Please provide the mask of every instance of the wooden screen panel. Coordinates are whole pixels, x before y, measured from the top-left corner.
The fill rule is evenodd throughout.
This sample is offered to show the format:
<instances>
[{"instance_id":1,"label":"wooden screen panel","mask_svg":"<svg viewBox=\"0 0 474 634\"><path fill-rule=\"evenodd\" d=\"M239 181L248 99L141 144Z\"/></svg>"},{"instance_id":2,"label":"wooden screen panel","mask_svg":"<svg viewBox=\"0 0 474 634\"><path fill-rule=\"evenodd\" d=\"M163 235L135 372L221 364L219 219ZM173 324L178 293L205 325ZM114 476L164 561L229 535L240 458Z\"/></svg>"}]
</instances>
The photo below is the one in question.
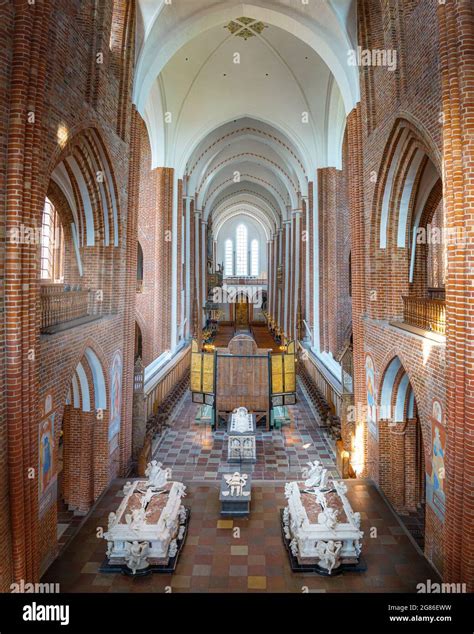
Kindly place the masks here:
<instances>
[{"instance_id":1,"label":"wooden screen panel","mask_svg":"<svg viewBox=\"0 0 474 634\"><path fill-rule=\"evenodd\" d=\"M214 394L214 377L215 357L214 353L203 353L199 351L197 343L193 340L192 344L190 386L191 392L195 393Z\"/></svg>"},{"instance_id":2,"label":"wooden screen panel","mask_svg":"<svg viewBox=\"0 0 474 634\"><path fill-rule=\"evenodd\" d=\"M284 355L284 393L292 392L296 391L295 359L294 355Z\"/></svg>"},{"instance_id":3,"label":"wooden screen panel","mask_svg":"<svg viewBox=\"0 0 474 634\"><path fill-rule=\"evenodd\" d=\"M190 387L192 392L196 392L197 393L202 392L202 353L198 349L197 343L194 341L192 342L191 357Z\"/></svg>"},{"instance_id":4,"label":"wooden screen panel","mask_svg":"<svg viewBox=\"0 0 474 634\"><path fill-rule=\"evenodd\" d=\"M272 393L283 393L283 355L278 354L276 355L272 355L271 359L272 373Z\"/></svg>"},{"instance_id":5,"label":"wooden screen panel","mask_svg":"<svg viewBox=\"0 0 474 634\"><path fill-rule=\"evenodd\" d=\"M265 412L269 410L269 362L267 356L251 356L247 357L237 356L225 356L217 355L217 375L216 398L218 411L231 411L237 407L244 406L250 411Z\"/></svg>"},{"instance_id":6,"label":"wooden screen panel","mask_svg":"<svg viewBox=\"0 0 474 634\"><path fill-rule=\"evenodd\" d=\"M290 341L287 348L287 353L281 354L274 354L271 356L272 378L272 394L286 394L296 392L296 364L295 343Z\"/></svg>"},{"instance_id":7,"label":"wooden screen panel","mask_svg":"<svg viewBox=\"0 0 474 634\"><path fill-rule=\"evenodd\" d=\"M202 376L202 391L207 394L214 394L214 367L215 355L212 353L203 353L203 360L202 367L203 365Z\"/></svg>"}]
</instances>

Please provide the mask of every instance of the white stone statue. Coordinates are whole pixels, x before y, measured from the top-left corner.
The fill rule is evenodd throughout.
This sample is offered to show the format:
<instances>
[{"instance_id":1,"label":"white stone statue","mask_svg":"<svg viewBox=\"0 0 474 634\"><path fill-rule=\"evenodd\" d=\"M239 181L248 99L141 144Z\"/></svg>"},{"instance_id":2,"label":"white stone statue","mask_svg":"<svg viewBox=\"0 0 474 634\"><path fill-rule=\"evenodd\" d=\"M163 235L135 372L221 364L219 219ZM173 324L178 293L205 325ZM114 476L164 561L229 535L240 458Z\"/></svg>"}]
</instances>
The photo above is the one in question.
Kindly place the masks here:
<instances>
[{"instance_id":1,"label":"white stone statue","mask_svg":"<svg viewBox=\"0 0 474 634\"><path fill-rule=\"evenodd\" d=\"M299 551L298 544L296 538L293 538L289 545L292 554L295 558L298 554L298 549Z\"/></svg>"},{"instance_id":2,"label":"white stone statue","mask_svg":"<svg viewBox=\"0 0 474 634\"><path fill-rule=\"evenodd\" d=\"M321 479L324 469L319 461L315 460L316 461L307 463L308 467L303 470L302 474L305 479L304 483L306 487L317 487L321 484Z\"/></svg>"},{"instance_id":3,"label":"white stone statue","mask_svg":"<svg viewBox=\"0 0 474 634\"><path fill-rule=\"evenodd\" d=\"M248 414L248 410L244 407L240 407L233 410L232 417L232 429L238 432L245 432L251 429L250 415Z\"/></svg>"},{"instance_id":4,"label":"white stone statue","mask_svg":"<svg viewBox=\"0 0 474 634\"><path fill-rule=\"evenodd\" d=\"M117 523L117 517L116 513L112 512L110 512L108 518L108 530L110 531Z\"/></svg>"},{"instance_id":5,"label":"white stone statue","mask_svg":"<svg viewBox=\"0 0 474 634\"><path fill-rule=\"evenodd\" d=\"M163 488L171 477L171 470L162 468L163 466L161 462L157 462L156 460L152 460L147 466L145 473L145 476L148 478L147 487L154 487L158 489Z\"/></svg>"},{"instance_id":6,"label":"white stone statue","mask_svg":"<svg viewBox=\"0 0 474 634\"><path fill-rule=\"evenodd\" d=\"M139 509L134 509L131 514L126 514L125 517L126 522L130 529L137 531L141 530L143 528L145 521L145 511L144 507Z\"/></svg>"},{"instance_id":7,"label":"white stone statue","mask_svg":"<svg viewBox=\"0 0 474 634\"><path fill-rule=\"evenodd\" d=\"M326 507L318 516L318 524L324 525L326 527L330 529L334 529L338 523L337 519L338 517L338 512L335 508Z\"/></svg>"},{"instance_id":8,"label":"white stone statue","mask_svg":"<svg viewBox=\"0 0 474 634\"><path fill-rule=\"evenodd\" d=\"M347 486L343 480L339 481L333 480L334 487L339 497L344 496L347 494Z\"/></svg>"},{"instance_id":9,"label":"white stone statue","mask_svg":"<svg viewBox=\"0 0 474 634\"><path fill-rule=\"evenodd\" d=\"M132 571L133 574L136 574L137 570L142 570L150 565L149 564L147 559L149 550L149 546L148 542L143 542L133 541L132 544L128 543L127 546L128 553L125 557L127 565Z\"/></svg>"},{"instance_id":10,"label":"white stone statue","mask_svg":"<svg viewBox=\"0 0 474 634\"><path fill-rule=\"evenodd\" d=\"M176 555L178 551L178 548L176 539L175 539L171 541L169 548L169 556L170 558L174 558Z\"/></svg>"},{"instance_id":11,"label":"white stone statue","mask_svg":"<svg viewBox=\"0 0 474 634\"><path fill-rule=\"evenodd\" d=\"M227 485L230 489L230 495L231 497L235 496L239 497L250 494L248 492L244 492L243 490L248 479L248 474L241 474L238 472L232 473L234 474L224 476Z\"/></svg>"},{"instance_id":12,"label":"white stone statue","mask_svg":"<svg viewBox=\"0 0 474 634\"><path fill-rule=\"evenodd\" d=\"M123 490L123 492L126 497L129 494L133 487L134 486L133 483L129 482L128 482L124 485Z\"/></svg>"},{"instance_id":13,"label":"white stone statue","mask_svg":"<svg viewBox=\"0 0 474 634\"><path fill-rule=\"evenodd\" d=\"M352 518L355 526L359 529L360 529L361 520L361 516L360 512L354 512Z\"/></svg>"},{"instance_id":14,"label":"white stone statue","mask_svg":"<svg viewBox=\"0 0 474 634\"><path fill-rule=\"evenodd\" d=\"M156 495L156 492L154 491L154 487L148 487L143 495L141 502L142 509L146 509L147 506L151 500L154 495Z\"/></svg>"},{"instance_id":15,"label":"white stone statue","mask_svg":"<svg viewBox=\"0 0 474 634\"><path fill-rule=\"evenodd\" d=\"M320 559L319 563L320 567L327 570L331 574L333 569L339 565L340 559L339 555L342 548L342 542L340 541L329 540L328 542L320 541L317 543L316 550L317 555Z\"/></svg>"}]
</instances>

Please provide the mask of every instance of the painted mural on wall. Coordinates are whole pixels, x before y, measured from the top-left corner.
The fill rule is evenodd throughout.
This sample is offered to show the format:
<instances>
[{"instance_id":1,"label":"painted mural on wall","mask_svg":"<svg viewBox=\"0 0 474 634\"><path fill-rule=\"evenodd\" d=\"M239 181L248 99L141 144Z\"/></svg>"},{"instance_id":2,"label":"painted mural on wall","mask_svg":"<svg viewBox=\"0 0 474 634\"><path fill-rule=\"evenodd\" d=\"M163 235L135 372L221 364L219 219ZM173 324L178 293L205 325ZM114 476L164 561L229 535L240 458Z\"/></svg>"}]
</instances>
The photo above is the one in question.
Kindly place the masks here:
<instances>
[{"instance_id":1,"label":"painted mural on wall","mask_svg":"<svg viewBox=\"0 0 474 634\"><path fill-rule=\"evenodd\" d=\"M39 447L40 453L40 471L39 475L40 485L40 496L43 495L52 481L55 473L54 468L54 414L51 414L46 420L41 423Z\"/></svg>"},{"instance_id":2,"label":"painted mural on wall","mask_svg":"<svg viewBox=\"0 0 474 634\"><path fill-rule=\"evenodd\" d=\"M40 515L45 511L56 498L56 485L57 481L56 462L56 454L54 421L55 415L52 411L52 398L49 393L45 398L41 413L43 417L39 426L39 467L38 471L39 493L39 507Z\"/></svg>"},{"instance_id":3,"label":"painted mural on wall","mask_svg":"<svg viewBox=\"0 0 474 634\"><path fill-rule=\"evenodd\" d=\"M123 370L122 354L121 350L117 350L113 356L110 373L110 407L109 440L113 439L118 433L120 429L121 413L122 383L122 368Z\"/></svg>"},{"instance_id":4,"label":"painted mural on wall","mask_svg":"<svg viewBox=\"0 0 474 634\"><path fill-rule=\"evenodd\" d=\"M366 370L367 407L367 420L368 430L371 435L377 438L377 410L375 390L375 370L373 360L371 356L367 353L365 366Z\"/></svg>"},{"instance_id":5,"label":"painted mural on wall","mask_svg":"<svg viewBox=\"0 0 474 634\"><path fill-rule=\"evenodd\" d=\"M431 428L431 454L429 463L427 467L426 479L427 481L426 494L427 502L434 511L440 520L444 522L445 510L445 462L446 432L444 424L444 419L442 407L439 401L434 400L432 405Z\"/></svg>"}]
</instances>

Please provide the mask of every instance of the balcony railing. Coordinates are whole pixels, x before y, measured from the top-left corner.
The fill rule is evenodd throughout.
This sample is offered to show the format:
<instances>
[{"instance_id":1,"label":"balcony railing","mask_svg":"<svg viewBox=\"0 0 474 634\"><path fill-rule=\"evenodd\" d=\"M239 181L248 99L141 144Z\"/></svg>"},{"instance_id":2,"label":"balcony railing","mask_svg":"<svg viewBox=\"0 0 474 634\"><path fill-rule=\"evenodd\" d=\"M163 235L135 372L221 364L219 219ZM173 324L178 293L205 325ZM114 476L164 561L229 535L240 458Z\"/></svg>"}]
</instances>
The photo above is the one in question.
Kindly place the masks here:
<instances>
[{"instance_id":1,"label":"balcony railing","mask_svg":"<svg viewBox=\"0 0 474 634\"><path fill-rule=\"evenodd\" d=\"M55 326L83 318L95 316L100 316L102 303L100 293L90 289L83 289L78 286L72 286L65 284L41 284L41 330L44 331Z\"/></svg>"},{"instance_id":2,"label":"balcony railing","mask_svg":"<svg viewBox=\"0 0 474 634\"><path fill-rule=\"evenodd\" d=\"M404 322L409 325L428 331L436 333L444 336L446 331L445 308L445 302L440 299L432 299L412 297L403 297L404 307Z\"/></svg>"},{"instance_id":3,"label":"balcony railing","mask_svg":"<svg viewBox=\"0 0 474 634\"><path fill-rule=\"evenodd\" d=\"M244 277L231 276L225 277L223 281L225 285L250 285L257 286L266 285L268 281L266 277L252 277L248 276Z\"/></svg>"}]
</instances>

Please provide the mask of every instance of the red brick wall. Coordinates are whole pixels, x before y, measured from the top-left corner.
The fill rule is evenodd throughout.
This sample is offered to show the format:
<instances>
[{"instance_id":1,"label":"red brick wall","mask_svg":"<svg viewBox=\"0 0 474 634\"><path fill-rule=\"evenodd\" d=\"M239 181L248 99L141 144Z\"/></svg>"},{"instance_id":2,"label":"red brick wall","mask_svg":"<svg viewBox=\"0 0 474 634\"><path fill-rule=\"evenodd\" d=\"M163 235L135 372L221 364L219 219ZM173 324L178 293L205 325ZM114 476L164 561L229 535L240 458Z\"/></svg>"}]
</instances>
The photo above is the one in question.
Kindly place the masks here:
<instances>
[{"instance_id":1,"label":"red brick wall","mask_svg":"<svg viewBox=\"0 0 474 634\"><path fill-rule=\"evenodd\" d=\"M350 234L349 207L347 192L347 164L345 160L342 170L327 168L318 170L318 179L319 245L320 320L320 340L321 350L337 355L350 334L351 318L351 303L349 281ZM344 144L344 154L347 154L347 144Z\"/></svg>"},{"instance_id":2,"label":"red brick wall","mask_svg":"<svg viewBox=\"0 0 474 634\"><path fill-rule=\"evenodd\" d=\"M3 318L5 307L5 234L6 228L5 223L7 163L7 146L9 111L8 93L11 75L11 66L13 51L13 23L14 16L13 5L4 3L0 10L0 38L3 43L0 52L0 210L0 311L2 315L0 322L0 358L5 360L5 322ZM0 591L8 590L12 573L11 550L11 537L8 478L8 462L6 394L6 379L3 362L0 372L0 516L0 533L4 538L0 546Z\"/></svg>"},{"instance_id":3,"label":"red brick wall","mask_svg":"<svg viewBox=\"0 0 474 634\"><path fill-rule=\"evenodd\" d=\"M160 168L151 171L151 150L145 123L140 119L139 124L139 137L140 151L138 221L138 239L143 250L144 266L143 292L136 295L136 319L142 331L143 343L143 362L145 367L166 350L170 348L171 338L170 322L171 310L171 267L173 180L172 171Z\"/></svg>"},{"instance_id":4,"label":"red brick wall","mask_svg":"<svg viewBox=\"0 0 474 634\"><path fill-rule=\"evenodd\" d=\"M6 274L8 292L6 310L8 361L0 379L1 394L8 393L9 461L0 460L3 470L8 463L9 471L14 569L10 569L10 552L8 538L2 541L0 588L6 589L13 578L34 581L56 551L56 508L54 503L38 520L38 479L26 479L27 467L38 468L38 429L40 405L48 392L53 391L53 408L58 433L70 380L87 341L101 361L107 382L112 352L122 348L126 372L128 363L126 317L134 310L133 299L125 290L127 268L130 258L124 239L124 229L131 220L127 215L128 153L130 95L133 60L134 2L99 3L96 14L92 1L62 0L30 4L25 0L17 0L0 6L1 39L11 45L2 49L0 60L0 138L0 152L8 153L9 160L0 162L0 206L7 209L7 229L23 223L29 227L40 226L45 194L50 192L59 208L64 202L50 183L50 175L57 164L76 147L77 151L88 130L95 129L110 163L119 214L119 247L103 245L103 231L98 231L95 247L80 247L84 270L83 285L102 287L105 296L104 309L111 316L64 333L39 338L39 250L37 245L6 245L8 250ZM94 441L90 459L81 464L80 487L74 491L78 508L96 498L112 476L126 468L127 460L117 454L109 455L107 415L100 422L91 420L88 429ZM126 455L132 417L127 414L127 402L131 402L131 382L124 379L121 444ZM91 180L88 184L96 220L100 219L101 209ZM114 24L121 46L110 51L109 42L115 4ZM8 505L3 488L0 492L2 507L1 522L8 522ZM85 173L93 177L86 154L77 154ZM5 451L5 432L0 433L0 453ZM68 273L72 281L78 278L71 262ZM96 64L96 52L103 53L102 64ZM58 141L59 130L64 130L62 146ZM10 533L5 523L1 528L3 536ZM28 112L34 112L34 121L28 121ZM8 185L5 189L5 169L8 169ZM0 348L5 343L0 332ZM5 412L0 401L0 417ZM76 478L76 472L70 474L70 481ZM111 329L116 333L114 339L110 338ZM7 379L7 391L1 382Z\"/></svg>"},{"instance_id":5,"label":"red brick wall","mask_svg":"<svg viewBox=\"0 0 474 634\"><path fill-rule=\"evenodd\" d=\"M448 438L455 428L464 441L448 441L446 478L447 506L445 528L428 505L426 513L426 555L453 581L472 582L472 566L468 563L472 536L465 534L462 556L452 533L458 517L459 492L455 495L455 487L463 485L454 475L472 467L469 462L457 457L465 440L465 422L457 424L455 411L466 413L462 405L470 394L462 368L464 363L458 355L457 346L467 344L463 325L468 316L464 311L456 315L447 301L448 336L446 346L408 333L389 325L389 321L402 316L402 295L408 293L409 249L396 247L398 212L404 180L415 148L421 148L442 175L450 179L450 187L458 187L451 200L445 198L447 223L454 222L454 209L458 204L459 218L466 218L466 199L462 199L462 185L455 185L454 171L449 174L446 169L453 156L462 156L447 151L447 138L458 151L460 137L465 138L464 171L471 149L472 116L464 109L464 136L452 129L458 125L458 97L467 99L467 83L472 74L472 4L462 1L441 3L359 0L359 42L363 48L397 48L399 65L395 74L382 67L361 69L361 129L357 129L357 110L348 118L348 173L352 242L355 405L363 408L366 404L365 371L365 354L370 353L375 363L376 393L379 400L383 374L395 354L400 358L413 387L422 430L426 457L431 451L431 417L432 399L436 397L448 411ZM380 433L378 442L368 433L365 461L367 473L384 487L389 497L399 509L412 498L417 487L411 457L405 456L405 469L399 472L405 485L399 490L400 479L393 476L393 469L402 469L394 460L394 452L386 444L388 434ZM382 250L379 244L381 199L394 147L392 141L398 133L400 120L409 129L409 140L402 155L389 208L387 248ZM466 286L455 286L454 266L466 267L466 259L458 258L455 266L453 250L451 270L449 252L447 290L458 294L451 307L465 307ZM417 267L417 279L411 290L419 292L426 287L426 272ZM446 349L451 357L451 367L462 373L456 378L447 368ZM446 569L443 552L445 543L451 568ZM453 81L456 86L464 86L464 92L453 93ZM445 80L445 96L442 100L441 77ZM463 168L459 161L455 169L459 175ZM439 203L432 197L433 211ZM472 504L472 500L463 499L463 505ZM450 411L450 394L454 402ZM458 71L460 79L452 79Z\"/></svg>"}]
</instances>

